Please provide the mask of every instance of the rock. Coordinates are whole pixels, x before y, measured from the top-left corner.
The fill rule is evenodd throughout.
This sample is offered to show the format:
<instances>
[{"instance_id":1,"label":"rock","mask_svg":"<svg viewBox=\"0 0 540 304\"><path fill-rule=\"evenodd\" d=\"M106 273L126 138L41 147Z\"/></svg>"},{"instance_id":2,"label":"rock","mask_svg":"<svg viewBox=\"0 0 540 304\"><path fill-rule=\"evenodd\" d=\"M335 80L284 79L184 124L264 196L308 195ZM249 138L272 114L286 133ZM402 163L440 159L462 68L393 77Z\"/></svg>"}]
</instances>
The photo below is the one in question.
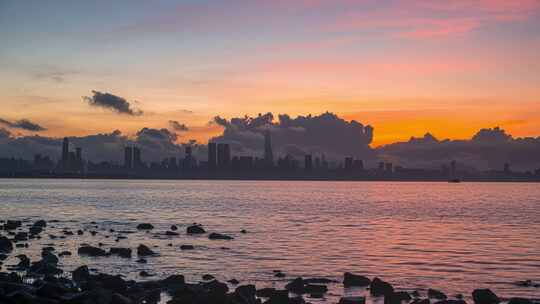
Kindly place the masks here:
<instances>
[{"instance_id":1,"label":"rock","mask_svg":"<svg viewBox=\"0 0 540 304\"><path fill-rule=\"evenodd\" d=\"M111 256L112 255L116 255L123 258L131 258L132 256L132 249L130 248L126 248L112 247L109 252Z\"/></svg>"},{"instance_id":2,"label":"rock","mask_svg":"<svg viewBox=\"0 0 540 304\"><path fill-rule=\"evenodd\" d=\"M40 275L58 275L63 273L63 270L56 267L56 263L49 263L45 260L41 260L33 263L29 269L29 273Z\"/></svg>"},{"instance_id":3,"label":"rock","mask_svg":"<svg viewBox=\"0 0 540 304\"><path fill-rule=\"evenodd\" d=\"M202 234L207 233L201 225L192 225L187 227L187 233L190 234Z\"/></svg>"},{"instance_id":4,"label":"rock","mask_svg":"<svg viewBox=\"0 0 540 304\"><path fill-rule=\"evenodd\" d=\"M149 256L157 254L148 247L142 244L140 244L137 249L137 255L140 256Z\"/></svg>"},{"instance_id":5,"label":"rock","mask_svg":"<svg viewBox=\"0 0 540 304\"><path fill-rule=\"evenodd\" d=\"M136 260L136 262L142 264L146 264L147 262L147 260L143 258L139 258L141 259Z\"/></svg>"},{"instance_id":6,"label":"rock","mask_svg":"<svg viewBox=\"0 0 540 304\"><path fill-rule=\"evenodd\" d=\"M6 237L2 236L0 236L0 253L10 253L13 249L13 244L11 240Z\"/></svg>"},{"instance_id":7,"label":"rock","mask_svg":"<svg viewBox=\"0 0 540 304\"><path fill-rule=\"evenodd\" d=\"M428 294L428 298L433 298L439 300L443 300L447 299L447 295L442 292L438 290L429 288L427 294Z\"/></svg>"},{"instance_id":8,"label":"rock","mask_svg":"<svg viewBox=\"0 0 540 304\"><path fill-rule=\"evenodd\" d=\"M22 270L26 270L26 269L30 268L30 260L26 255L22 254L20 255L17 256L17 257L19 260L19 262L16 267Z\"/></svg>"},{"instance_id":9,"label":"rock","mask_svg":"<svg viewBox=\"0 0 540 304\"><path fill-rule=\"evenodd\" d=\"M306 278L308 279L304 279L304 283L309 284L321 284L336 283L336 281L330 279L324 278Z\"/></svg>"},{"instance_id":10,"label":"rock","mask_svg":"<svg viewBox=\"0 0 540 304\"><path fill-rule=\"evenodd\" d=\"M202 279L207 281L215 279L216 278L212 275L208 274L204 274L202 277Z\"/></svg>"},{"instance_id":11,"label":"rock","mask_svg":"<svg viewBox=\"0 0 540 304\"><path fill-rule=\"evenodd\" d=\"M364 276L352 274L352 273L348 272L344 273L344 279L343 283L345 287L356 286L361 287L368 286L371 284L371 280L368 278Z\"/></svg>"},{"instance_id":12,"label":"rock","mask_svg":"<svg viewBox=\"0 0 540 304\"><path fill-rule=\"evenodd\" d=\"M37 227L44 228L48 225L47 224L45 220L39 220L33 223L32 227Z\"/></svg>"},{"instance_id":13,"label":"rock","mask_svg":"<svg viewBox=\"0 0 540 304\"><path fill-rule=\"evenodd\" d=\"M269 298L277 292L275 288L263 288L256 291L257 298L258 297Z\"/></svg>"},{"instance_id":14,"label":"rock","mask_svg":"<svg viewBox=\"0 0 540 304\"><path fill-rule=\"evenodd\" d=\"M155 275L153 274L151 274L146 271L140 271L139 274L141 277L151 277Z\"/></svg>"},{"instance_id":15,"label":"rock","mask_svg":"<svg viewBox=\"0 0 540 304\"><path fill-rule=\"evenodd\" d=\"M236 303L256 303L256 290L255 285L243 285L237 287L234 292L234 296L237 300Z\"/></svg>"},{"instance_id":16,"label":"rock","mask_svg":"<svg viewBox=\"0 0 540 304\"><path fill-rule=\"evenodd\" d=\"M43 230L43 229L44 228L40 227L33 226L29 228L29 233L33 236L40 234Z\"/></svg>"},{"instance_id":17,"label":"rock","mask_svg":"<svg viewBox=\"0 0 540 304\"><path fill-rule=\"evenodd\" d=\"M4 225L4 230L14 230L20 227L21 227L22 223L21 221L17 220L8 220Z\"/></svg>"},{"instance_id":18,"label":"rock","mask_svg":"<svg viewBox=\"0 0 540 304\"><path fill-rule=\"evenodd\" d=\"M276 272L274 275L274 277L281 278L287 277L285 276L287 275L282 272Z\"/></svg>"},{"instance_id":19,"label":"rock","mask_svg":"<svg viewBox=\"0 0 540 304\"><path fill-rule=\"evenodd\" d=\"M378 278L374 278L370 285L370 294L373 296L385 296L390 294L394 292L394 289L392 285Z\"/></svg>"},{"instance_id":20,"label":"rock","mask_svg":"<svg viewBox=\"0 0 540 304\"><path fill-rule=\"evenodd\" d=\"M177 231L178 229L179 228L175 225L171 225L170 230L173 231Z\"/></svg>"},{"instance_id":21,"label":"rock","mask_svg":"<svg viewBox=\"0 0 540 304\"><path fill-rule=\"evenodd\" d=\"M81 230L77 230L77 235L83 235L84 233L85 232Z\"/></svg>"},{"instance_id":22,"label":"rock","mask_svg":"<svg viewBox=\"0 0 540 304\"><path fill-rule=\"evenodd\" d=\"M185 279L183 275L172 275L161 281L161 284L167 287L167 288L174 287L184 286L185 284Z\"/></svg>"},{"instance_id":23,"label":"rock","mask_svg":"<svg viewBox=\"0 0 540 304\"><path fill-rule=\"evenodd\" d=\"M523 298L519 298L515 297L516 298L511 298L508 302L508 304L533 304L533 302L531 300Z\"/></svg>"},{"instance_id":24,"label":"rock","mask_svg":"<svg viewBox=\"0 0 540 304\"><path fill-rule=\"evenodd\" d=\"M103 249L91 246L83 246L78 249L78 254L81 255L85 255L93 257L107 256L107 252L104 250Z\"/></svg>"},{"instance_id":25,"label":"rock","mask_svg":"<svg viewBox=\"0 0 540 304\"><path fill-rule=\"evenodd\" d=\"M247 230L243 229L240 231L242 234L246 234L247 232Z\"/></svg>"},{"instance_id":26,"label":"rock","mask_svg":"<svg viewBox=\"0 0 540 304\"><path fill-rule=\"evenodd\" d=\"M477 289L472 292L472 296L475 304L497 304L501 301L500 300L497 295L496 295L489 289Z\"/></svg>"},{"instance_id":27,"label":"rock","mask_svg":"<svg viewBox=\"0 0 540 304\"><path fill-rule=\"evenodd\" d=\"M233 279L228 280L227 282L233 285L235 285L239 284L239 281L233 278Z\"/></svg>"},{"instance_id":28,"label":"rock","mask_svg":"<svg viewBox=\"0 0 540 304\"><path fill-rule=\"evenodd\" d=\"M193 250L194 248L194 246L192 245L181 245L180 248L182 250Z\"/></svg>"},{"instance_id":29,"label":"rock","mask_svg":"<svg viewBox=\"0 0 540 304\"><path fill-rule=\"evenodd\" d=\"M339 304L365 304L366 300L365 297L361 297L360 296L356 297L342 297L339 302Z\"/></svg>"},{"instance_id":30,"label":"rock","mask_svg":"<svg viewBox=\"0 0 540 304\"><path fill-rule=\"evenodd\" d=\"M406 301L407 303L411 300L411 296L406 292L402 291L398 292L394 292L384 296L384 304L399 304L403 301Z\"/></svg>"},{"instance_id":31,"label":"rock","mask_svg":"<svg viewBox=\"0 0 540 304\"><path fill-rule=\"evenodd\" d=\"M212 233L209 235L209 239L214 240L230 240L235 239L232 237L224 234L216 233Z\"/></svg>"},{"instance_id":32,"label":"rock","mask_svg":"<svg viewBox=\"0 0 540 304\"><path fill-rule=\"evenodd\" d=\"M179 233L172 231L166 231L165 235L166 234L168 236L178 236L179 234Z\"/></svg>"},{"instance_id":33,"label":"rock","mask_svg":"<svg viewBox=\"0 0 540 304\"><path fill-rule=\"evenodd\" d=\"M285 285L285 289L291 292L298 294L303 294L304 292L304 282L302 278L300 277L298 277Z\"/></svg>"},{"instance_id":34,"label":"rock","mask_svg":"<svg viewBox=\"0 0 540 304\"><path fill-rule=\"evenodd\" d=\"M328 292L328 290L327 286L318 284L306 284L304 287L304 293L307 293L311 295L323 294L327 292Z\"/></svg>"},{"instance_id":35,"label":"rock","mask_svg":"<svg viewBox=\"0 0 540 304\"><path fill-rule=\"evenodd\" d=\"M59 261L58 257L51 252L49 251L42 251L42 261L44 261L46 263L54 265L57 265Z\"/></svg>"},{"instance_id":36,"label":"rock","mask_svg":"<svg viewBox=\"0 0 540 304\"><path fill-rule=\"evenodd\" d=\"M414 300L409 304L430 304L430 300L428 299L418 299L418 298Z\"/></svg>"},{"instance_id":37,"label":"rock","mask_svg":"<svg viewBox=\"0 0 540 304\"><path fill-rule=\"evenodd\" d=\"M138 231L139 230L150 230L154 229L154 226L152 224L146 223L142 223L137 226Z\"/></svg>"},{"instance_id":38,"label":"rock","mask_svg":"<svg viewBox=\"0 0 540 304\"><path fill-rule=\"evenodd\" d=\"M14 240L17 241L24 241L28 240L28 233L26 232L19 232L14 236Z\"/></svg>"},{"instance_id":39,"label":"rock","mask_svg":"<svg viewBox=\"0 0 540 304\"><path fill-rule=\"evenodd\" d=\"M114 293L111 298L111 304L130 304L135 303L131 299L123 295L118 293Z\"/></svg>"},{"instance_id":40,"label":"rock","mask_svg":"<svg viewBox=\"0 0 540 304\"><path fill-rule=\"evenodd\" d=\"M212 293L225 295L228 291L229 289L227 285L227 284L215 280L209 282L203 283L203 287L208 291Z\"/></svg>"},{"instance_id":41,"label":"rock","mask_svg":"<svg viewBox=\"0 0 540 304\"><path fill-rule=\"evenodd\" d=\"M468 303L463 300L446 299L444 300L438 301L432 304L466 304Z\"/></svg>"},{"instance_id":42,"label":"rock","mask_svg":"<svg viewBox=\"0 0 540 304\"><path fill-rule=\"evenodd\" d=\"M59 257L67 256L71 256L73 254L69 251L63 251L59 253Z\"/></svg>"}]
</instances>

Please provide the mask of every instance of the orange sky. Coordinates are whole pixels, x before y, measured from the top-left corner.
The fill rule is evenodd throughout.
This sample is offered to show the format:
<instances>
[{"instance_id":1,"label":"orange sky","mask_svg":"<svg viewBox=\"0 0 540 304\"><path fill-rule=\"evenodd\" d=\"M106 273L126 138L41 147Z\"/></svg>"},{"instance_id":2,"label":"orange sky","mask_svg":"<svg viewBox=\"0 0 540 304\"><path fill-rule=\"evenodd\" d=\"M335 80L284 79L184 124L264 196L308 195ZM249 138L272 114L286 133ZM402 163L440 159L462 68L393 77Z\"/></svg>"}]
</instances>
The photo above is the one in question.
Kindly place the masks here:
<instances>
[{"instance_id":1,"label":"orange sky","mask_svg":"<svg viewBox=\"0 0 540 304\"><path fill-rule=\"evenodd\" d=\"M447 2L423 0L382 2L378 1L248 1L177 2L158 1L151 6L144 1L112 4L107 2L38 4L10 2L0 4L0 39L5 42L0 59L0 118L13 121L25 118L46 127L40 134L49 136L86 135L118 129L129 135L144 127L167 128L169 119L187 124L189 131L181 133L179 141L196 139L202 142L221 131L219 127L207 124L216 114L227 118L269 112L296 115L318 114L327 111L374 126L374 146L422 135L428 131L439 138L470 138L479 128L500 126L515 136L539 136L540 129L540 0L462 0ZM124 97L133 107L145 111L143 116L131 116L88 105L81 97L92 95L92 89ZM13 134L34 134L13 128Z\"/></svg>"}]
</instances>

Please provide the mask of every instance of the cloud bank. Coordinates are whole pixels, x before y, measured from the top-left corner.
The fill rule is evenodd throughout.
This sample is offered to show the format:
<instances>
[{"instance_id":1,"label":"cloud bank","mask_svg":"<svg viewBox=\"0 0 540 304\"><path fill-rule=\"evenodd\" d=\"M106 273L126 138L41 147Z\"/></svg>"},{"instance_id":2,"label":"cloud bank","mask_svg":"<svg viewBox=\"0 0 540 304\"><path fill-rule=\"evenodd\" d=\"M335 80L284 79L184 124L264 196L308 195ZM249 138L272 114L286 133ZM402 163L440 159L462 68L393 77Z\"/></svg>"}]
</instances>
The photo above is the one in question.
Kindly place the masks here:
<instances>
[{"instance_id":1,"label":"cloud bank","mask_svg":"<svg viewBox=\"0 0 540 304\"><path fill-rule=\"evenodd\" d=\"M83 100L87 102L91 106L104 108L115 112L120 114L124 114L134 116L140 116L144 112L138 109L134 109L130 103L125 98L108 93L93 90L92 92L93 96L82 96Z\"/></svg>"},{"instance_id":2,"label":"cloud bank","mask_svg":"<svg viewBox=\"0 0 540 304\"><path fill-rule=\"evenodd\" d=\"M169 122L169 126L174 130L180 132L187 131L190 129L184 124L174 120L170 120Z\"/></svg>"},{"instance_id":3,"label":"cloud bank","mask_svg":"<svg viewBox=\"0 0 540 304\"><path fill-rule=\"evenodd\" d=\"M412 137L409 141L390 144L377 149L379 157L401 165L419 167L431 167L436 168L443 164L448 164L451 160L455 160L462 165L470 168L502 170L504 163L509 163L513 169L528 170L540 168L540 137L514 138L500 128L496 128L480 129L470 140L439 140L429 133L420 139Z\"/></svg>"},{"instance_id":4,"label":"cloud bank","mask_svg":"<svg viewBox=\"0 0 540 304\"><path fill-rule=\"evenodd\" d=\"M219 116L215 117L213 122L223 127L223 134L212 139L218 142L222 141L231 143L233 151L239 153L262 155L264 144L264 132L269 129L275 154L282 155L289 154L296 157L302 157L306 154L324 154L328 158L340 159L344 156L353 156L371 159L374 155L372 149L368 146L373 140L373 129L370 125L365 126L357 121L347 121L329 112L315 116L310 115L293 118L286 114L278 115L278 120L274 121L273 113L260 114L256 117L239 117L228 120Z\"/></svg>"},{"instance_id":5,"label":"cloud bank","mask_svg":"<svg viewBox=\"0 0 540 304\"><path fill-rule=\"evenodd\" d=\"M27 119L23 119L12 122L4 119L0 118L0 124L2 124L10 128L20 129L30 131L35 131L37 132L46 130L46 128L42 126Z\"/></svg>"}]
</instances>

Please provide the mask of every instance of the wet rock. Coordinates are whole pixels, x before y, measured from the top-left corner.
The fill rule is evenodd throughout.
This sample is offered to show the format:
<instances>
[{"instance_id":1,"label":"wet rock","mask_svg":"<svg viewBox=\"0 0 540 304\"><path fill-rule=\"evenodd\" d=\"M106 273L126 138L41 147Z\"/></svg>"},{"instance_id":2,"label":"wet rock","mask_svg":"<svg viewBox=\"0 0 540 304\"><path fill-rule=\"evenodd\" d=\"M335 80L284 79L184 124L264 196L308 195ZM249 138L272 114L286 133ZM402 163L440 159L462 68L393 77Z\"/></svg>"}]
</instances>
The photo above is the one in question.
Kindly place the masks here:
<instances>
[{"instance_id":1,"label":"wet rock","mask_svg":"<svg viewBox=\"0 0 540 304\"><path fill-rule=\"evenodd\" d=\"M239 303L246 303L244 304L256 303L256 289L254 285L243 285L237 287L234 292L234 297L236 301L234 302Z\"/></svg>"},{"instance_id":2,"label":"wet rock","mask_svg":"<svg viewBox=\"0 0 540 304\"><path fill-rule=\"evenodd\" d=\"M149 256L157 254L148 247L142 244L140 244L137 249L137 255L140 256Z\"/></svg>"},{"instance_id":3,"label":"wet rock","mask_svg":"<svg viewBox=\"0 0 540 304\"><path fill-rule=\"evenodd\" d=\"M419 298L415 299L409 304L430 304L430 300L428 299L417 299Z\"/></svg>"},{"instance_id":4,"label":"wet rock","mask_svg":"<svg viewBox=\"0 0 540 304\"><path fill-rule=\"evenodd\" d=\"M139 274L142 277L151 277L156 275L152 274L151 274L146 271L140 271Z\"/></svg>"},{"instance_id":5,"label":"wet rock","mask_svg":"<svg viewBox=\"0 0 540 304\"><path fill-rule=\"evenodd\" d=\"M203 288L212 293L217 294L225 295L229 290L227 284L220 282L218 280L214 280L209 282L203 283Z\"/></svg>"},{"instance_id":6,"label":"wet rock","mask_svg":"<svg viewBox=\"0 0 540 304\"><path fill-rule=\"evenodd\" d=\"M347 272L345 273L344 274L344 278L343 283L345 287L349 287L354 286L361 287L368 286L371 284L371 280L368 278L364 276L352 274L352 273Z\"/></svg>"},{"instance_id":7,"label":"wet rock","mask_svg":"<svg viewBox=\"0 0 540 304\"><path fill-rule=\"evenodd\" d=\"M411 300L411 296L406 292L404 291L401 291L397 292L393 292L384 296L384 304L399 304L403 301L409 302Z\"/></svg>"},{"instance_id":8,"label":"wet rock","mask_svg":"<svg viewBox=\"0 0 540 304\"><path fill-rule=\"evenodd\" d=\"M11 240L6 237L2 236L0 236L0 253L10 253L13 249L13 244Z\"/></svg>"},{"instance_id":9,"label":"wet rock","mask_svg":"<svg viewBox=\"0 0 540 304\"><path fill-rule=\"evenodd\" d=\"M306 284L304 287L304 293L306 293L312 295L324 294L324 293L328 292L328 290L327 286L318 284Z\"/></svg>"},{"instance_id":10,"label":"wet rock","mask_svg":"<svg viewBox=\"0 0 540 304\"><path fill-rule=\"evenodd\" d=\"M66 256L70 256L73 254L69 251L64 251L60 252L58 256L61 257Z\"/></svg>"},{"instance_id":11,"label":"wet rock","mask_svg":"<svg viewBox=\"0 0 540 304\"><path fill-rule=\"evenodd\" d=\"M497 304L501 301L500 300L497 295L496 295L489 289L477 289L472 292L472 296L475 304Z\"/></svg>"},{"instance_id":12,"label":"wet rock","mask_svg":"<svg viewBox=\"0 0 540 304\"><path fill-rule=\"evenodd\" d=\"M378 278L374 278L370 285L370 294L373 296L385 296L390 294L394 292L394 289L392 285Z\"/></svg>"},{"instance_id":13,"label":"wet rock","mask_svg":"<svg viewBox=\"0 0 540 304\"><path fill-rule=\"evenodd\" d=\"M16 267L19 269L24 270L30 268L30 260L26 255L22 254L20 255L17 256L17 257L19 260L19 262Z\"/></svg>"},{"instance_id":14,"label":"wet rock","mask_svg":"<svg viewBox=\"0 0 540 304\"><path fill-rule=\"evenodd\" d=\"M17 241L24 241L28 240L28 233L26 232L19 232L14 236L14 240Z\"/></svg>"},{"instance_id":15,"label":"wet rock","mask_svg":"<svg viewBox=\"0 0 540 304\"><path fill-rule=\"evenodd\" d=\"M8 220L4 225L4 230L14 230L20 227L21 227L22 223L20 220Z\"/></svg>"},{"instance_id":16,"label":"wet rock","mask_svg":"<svg viewBox=\"0 0 540 304\"><path fill-rule=\"evenodd\" d=\"M285 276L287 275L282 272L275 272L274 277L281 278L287 277Z\"/></svg>"},{"instance_id":17,"label":"wet rock","mask_svg":"<svg viewBox=\"0 0 540 304\"><path fill-rule=\"evenodd\" d=\"M361 297L360 296L356 297L342 297L339 302L339 304L365 304L366 300L365 297Z\"/></svg>"},{"instance_id":18,"label":"wet rock","mask_svg":"<svg viewBox=\"0 0 540 304\"><path fill-rule=\"evenodd\" d=\"M90 234L93 236L97 235L97 231L90 231Z\"/></svg>"},{"instance_id":19,"label":"wet rock","mask_svg":"<svg viewBox=\"0 0 540 304\"><path fill-rule=\"evenodd\" d=\"M182 250L193 250L194 248L194 246L192 245L181 245L180 248Z\"/></svg>"},{"instance_id":20,"label":"wet rock","mask_svg":"<svg viewBox=\"0 0 540 304\"><path fill-rule=\"evenodd\" d=\"M243 229L240 231L242 234L246 234L247 232L247 230Z\"/></svg>"},{"instance_id":21,"label":"wet rock","mask_svg":"<svg viewBox=\"0 0 540 304\"><path fill-rule=\"evenodd\" d=\"M166 234L168 236L178 236L179 234L179 233L172 231L166 231L165 235Z\"/></svg>"},{"instance_id":22,"label":"wet rock","mask_svg":"<svg viewBox=\"0 0 540 304\"><path fill-rule=\"evenodd\" d=\"M104 250L103 249L91 246L83 246L78 249L78 254L80 255L84 255L88 256L95 257L107 256L107 252Z\"/></svg>"},{"instance_id":23,"label":"wet rock","mask_svg":"<svg viewBox=\"0 0 540 304\"><path fill-rule=\"evenodd\" d=\"M112 255L115 255L124 258L131 258L132 256L132 249L130 248L124 248L116 247L112 247L109 252L111 256Z\"/></svg>"},{"instance_id":24,"label":"wet rock","mask_svg":"<svg viewBox=\"0 0 540 304\"><path fill-rule=\"evenodd\" d=\"M207 233L201 225L192 225L187 227L187 233L190 234L202 234Z\"/></svg>"},{"instance_id":25,"label":"wet rock","mask_svg":"<svg viewBox=\"0 0 540 304\"><path fill-rule=\"evenodd\" d=\"M306 278L305 280L304 278L304 283L309 284L321 284L336 283L336 281L330 279L324 278Z\"/></svg>"},{"instance_id":26,"label":"wet rock","mask_svg":"<svg viewBox=\"0 0 540 304\"><path fill-rule=\"evenodd\" d=\"M233 285L235 285L239 284L239 281L233 278L233 279L228 280L227 282Z\"/></svg>"},{"instance_id":27,"label":"wet rock","mask_svg":"<svg viewBox=\"0 0 540 304\"><path fill-rule=\"evenodd\" d=\"M44 230L42 229L44 228L40 227L33 226L29 228L29 232L31 236L34 236L39 234Z\"/></svg>"},{"instance_id":28,"label":"wet rock","mask_svg":"<svg viewBox=\"0 0 540 304\"><path fill-rule=\"evenodd\" d=\"M533 302L532 301L528 299L515 297L516 298L511 298L508 302L508 304L533 304Z\"/></svg>"},{"instance_id":29,"label":"wet rock","mask_svg":"<svg viewBox=\"0 0 540 304\"><path fill-rule=\"evenodd\" d=\"M434 289L429 288L427 293L429 298L431 298L439 300L443 300L447 299L447 298L446 294L441 291Z\"/></svg>"},{"instance_id":30,"label":"wet rock","mask_svg":"<svg viewBox=\"0 0 540 304\"><path fill-rule=\"evenodd\" d=\"M54 265L57 265L59 261L58 257L51 252L49 251L42 251L42 261L44 261L46 263Z\"/></svg>"},{"instance_id":31,"label":"wet rock","mask_svg":"<svg viewBox=\"0 0 540 304\"><path fill-rule=\"evenodd\" d=\"M175 225L171 225L170 230L173 231L177 231L178 229L179 228Z\"/></svg>"},{"instance_id":32,"label":"wet rock","mask_svg":"<svg viewBox=\"0 0 540 304\"><path fill-rule=\"evenodd\" d=\"M147 260L143 258L139 258L141 259L136 260L136 262L142 264L146 264L147 262Z\"/></svg>"},{"instance_id":33,"label":"wet rock","mask_svg":"<svg viewBox=\"0 0 540 304\"><path fill-rule=\"evenodd\" d=\"M305 286L303 279L300 277L293 280L285 285L285 289L291 292L298 294L303 294L304 292L304 284Z\"/></svg>"},{"instance_id":34,"label":"wet rock","mask_svg":"<svg viewBox=\"0 0 540 304\"><path fill-rule=\"evenodd\" d=\"M32 226L33 227L38 227L45 228L47 226L47 222L44 220L39 220L35 222L34 222Z\"/></svg>"},{"instance_id":35,"label":"wet rock","mask_svg":"<svg viewBox=\"0 0 540 304\"><path fill-rule=\"evenodd\" d=\"M256 293L257 297L268 298L269 298L275 294L276 293L276 289L274 288L263 288L256 291Z\"/></svg>"},{"instance_id":36,"label":"wet rock","mask_svg":"<svg viewBox=\"0 0 540 304\"><path fill-rule=\"evenodd\" d=\"M63 270L56 267L56 263L49 263L45 260L41 260L33 263L29 269L29 272L33 274L42 275L58 275L63 273Z\"/></svg>"},{"instance_id":37,"label":"wet rock","mask_svg":"<svg viewBox=\"0 0 540 304\"><path fill-rule=\"evenodd\" d=\"M214 240L230 240L235 239L232 237L224 234L216 233L212 233L209 235L209 239Z\"/></svg>"},{"instance_id":38,"label":"wet rock","mask_svg":"<svg viewBox=\"0 0 540 304\"><path fill-rule=\"evenodd\" d=\"M79 235L79 236L84 234L84 231L82 230L77 230L77 235Z\"/></svg>"},{"instance_id":39,"label":"wet rock","mask_svg":"<svg viewBox=\"0 0 540 304\"><path fill-rule=\"evenodd\" d=\"M123 295L118 293L114 293L111 298L111 304L130 304L134 303L133 300ZM147 302L142 302L145 303L149 303Z\"/></svg>"},{"instance_id":40,"label":"wet rock","mask_svg":"<svg viewBox=\"0 0 540 304\"><path fill-rule=\"evenodd\" d=\"M445 299L447 300L445 300L438 301L434 303L432 304L467 304L467 302L463 300Z\"/></svg>"},{"instance_id":41,"label":"wet rock","mask_svg":"<svg viewBox=\"0 0 540 304\"><path fill-rule=\"evenodd\" d=\"M162 285L169 289L177 290L185 287L185 279L183 275L171 275L165 279L160 282L161 284Z\"/></svg>"},{"instance_id":42,"label":"wet rock","mask_svg":"<svg viewBox=\"0 0 540 304\"><path fill-rule=\"evenodd\" d=\"M216 278L212 275L208 274L204 274L202 277L202 279L207 281L215 279Z\"/></svg>"},{"instance_id":43,"label":"wet rock","mask_svg":"<svg viewBox=\"0 0 540 304\"><path fill-rule=\"evenodd\" d=\"M139 230L150 230L154 229L154 226L152 224L146 223L142 223L137 226L138 231Z\"/></svg>"}]
</instances>

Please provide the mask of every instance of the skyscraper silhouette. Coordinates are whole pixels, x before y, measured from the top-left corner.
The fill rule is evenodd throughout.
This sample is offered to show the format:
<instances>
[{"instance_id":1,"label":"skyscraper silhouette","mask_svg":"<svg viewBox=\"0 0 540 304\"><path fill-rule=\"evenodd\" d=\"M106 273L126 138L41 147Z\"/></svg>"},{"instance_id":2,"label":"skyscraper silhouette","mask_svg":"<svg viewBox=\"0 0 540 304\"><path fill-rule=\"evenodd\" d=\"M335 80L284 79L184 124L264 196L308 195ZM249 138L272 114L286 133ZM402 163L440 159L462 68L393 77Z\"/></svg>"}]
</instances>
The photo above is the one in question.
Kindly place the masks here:
<instances>
[{"instance_id":1,"label":"skyscraper silhouette","mask_svg":"<svg viewBox=\"0 0 540 304\"><path fill-rule=\"evenodd\" d=\"M215 170L217 166L216 165L217 158L216 143L210 143L209 141L208 146L208 168L211 170Z\"/></svg>"},{"instance_id":2,"label":"skyscraper silhouette","mask_svg":"<svg viewBox=\"0 0 540 304\"><path fill-rule=\"evenodd\" d=\"M66 136L63 140L62 149L62 164L65 168L67 166L69 159L69 140Z\"/></svg>"},{"instance_id":3,"label":"skyscraper silhouette","mask_svg":"<svg viewBox=\"0 0 540 304\"><path fill-rule=\"evenodd\" d=\"M267 166L273 166L273 155L272 148L270 131L268 130L266 130L264 136L265 141L265 145L264 160Z\"/></svg>"},{"instance_id":4,"label":"skyscraper silhouette","mask_svg":"<svg viewBox=\"0 0 540 304\"><path fill-rule=\"evenodd\" d=\"M133 168L133 148L131 147L125 147L124 154L124 165L126 169L130 169Z\"/></svg>"}]
</instances>

